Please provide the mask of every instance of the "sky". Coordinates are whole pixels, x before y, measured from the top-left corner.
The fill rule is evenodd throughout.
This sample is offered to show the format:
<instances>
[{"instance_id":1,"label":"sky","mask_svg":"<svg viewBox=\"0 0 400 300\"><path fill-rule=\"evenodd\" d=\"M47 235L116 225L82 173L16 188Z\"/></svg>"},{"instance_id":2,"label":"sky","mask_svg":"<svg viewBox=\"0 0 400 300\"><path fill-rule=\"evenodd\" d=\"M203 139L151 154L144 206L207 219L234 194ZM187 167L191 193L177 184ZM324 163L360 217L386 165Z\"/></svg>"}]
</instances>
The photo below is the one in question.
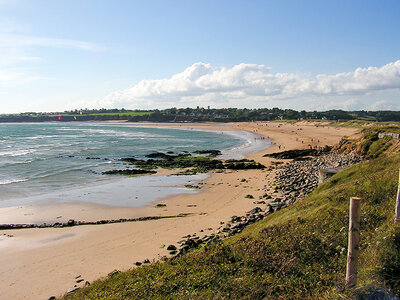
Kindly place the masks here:
<instances>
[{"instance_id":1,"label":"sky","mask_svg":"<svg viewBox=\"0 0 400 300\"><path fill-rule=\"evenodd\" d=\"M148 0L144 1L108 0L0 0L0 113L43 112L88 108L161 109L172 107L194 107L198 106L251 108L272 107L312 110L344 109L349 110L400 110L400 0L340 0L330 1L292 0L261 1L213 0Z\"/></svg>"}]
</instances>

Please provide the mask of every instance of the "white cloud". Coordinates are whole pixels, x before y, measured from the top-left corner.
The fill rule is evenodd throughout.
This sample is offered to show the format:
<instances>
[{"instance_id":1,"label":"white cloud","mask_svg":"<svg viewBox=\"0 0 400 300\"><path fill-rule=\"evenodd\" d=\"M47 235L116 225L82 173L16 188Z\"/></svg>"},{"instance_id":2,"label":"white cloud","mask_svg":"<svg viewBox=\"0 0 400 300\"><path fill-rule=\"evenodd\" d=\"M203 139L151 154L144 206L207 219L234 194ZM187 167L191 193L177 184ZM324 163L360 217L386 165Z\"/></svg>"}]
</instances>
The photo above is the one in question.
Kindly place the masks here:
<instances>
[{"instance_id":1,"label":"white cloud","mask_svg":"<svg viewBox=\"0 0 400 300\"><path fill-rule=\"evenodd\" d=\"M280 107L285 106L288 102L296 106L301 99L325 99L323 103L319 103L319 107L353 109L362 104L362 96L381 91L400 89L400 60L379 67L358 68L352 72L340 73L332 75L322 74L315 76L299 73L272 73L270 68L264 65L250 64L239 64L229 68L214 68L209 64L198 62L187 68L182 72L174 75L170 78L151 80L143 80L127 89L112 93L97 102L98 104L109 107L123 105L130 107L152 108L159 107L194 105L235 106L249 107L266 106L271 103L281 103ZM338 97L341 101L335 101Z\"/></svg>"},{"instance_id":2,"label":"white cloud","mask_svg":"<svg viewBox=\"0 0 400 300\"><path fill-rule=\"evenodd\" d=\"M374 110L400 110L400 104L397 103L397 104L390 101L385 100L381 100L376 102L369 107L369 109Z\"/></svg>"},{"instance_id":3,"label":"white cloud","mask_svg":"<svg viewBox=\"0 0 400 300\"><path fill-rule=\"evenodd\" d=\"M26 34L29 28L28 25L15 22L11 19L0 19L0 84L15 85L20 85L31 81L49 79L49 77L40 74L40 68L37 68L37 63L41 61L42 57L30 55L32 48L37 47L71 49L94 52L106 50L105 48L97 44L79 40L58 38L40 37ZM35 64L35 69L31 67ZM3 3L0 1L0 6Z\"/></svg>"},{"instance_id":4,"label":"white cloud","mask_svg":"<svg viewBox=\"0 0 400 300\"><path fill-rule=\"evenodd\" d=\"M104 50L104 48L94 43L84 41L67 39L54 38L40 37L29 36L16 34L4 33L0 33L0 47L24 47L29 46L46 47L65 48L69 48L82 50L89 51L100 51Z\"/></svg>"}]
</instances>

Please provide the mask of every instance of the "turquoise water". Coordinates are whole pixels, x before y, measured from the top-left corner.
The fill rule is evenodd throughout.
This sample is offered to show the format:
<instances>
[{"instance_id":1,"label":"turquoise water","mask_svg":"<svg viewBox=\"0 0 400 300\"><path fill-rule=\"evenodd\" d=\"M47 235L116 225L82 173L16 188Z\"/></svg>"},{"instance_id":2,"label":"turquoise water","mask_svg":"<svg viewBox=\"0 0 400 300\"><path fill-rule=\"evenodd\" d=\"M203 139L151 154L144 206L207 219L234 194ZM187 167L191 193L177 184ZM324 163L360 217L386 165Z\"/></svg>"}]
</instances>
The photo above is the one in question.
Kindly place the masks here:
<instances>
[{"instance_id":1,"label":"turquoise water","mask_svg":"<svg viewBox=\"0 0 400 300\"><path fill-rule=\"evenodd\" d=\"M161 128L138 127L127 125L115 125L76 123L29 124L20 123L16 124L0 124L0 201L51 193L65 189L79 188L92 184L97 184L111 180L113 176L100 175L102 171L125 167L118 159L122 157L136 156L140 158L151 152L158 151L166 152L171 151L175 152L214 149L222 150L238 147L246 142L246 137L202 131ZM97 159L87 159L88 157Z\"/></svg>"}]
</instances>

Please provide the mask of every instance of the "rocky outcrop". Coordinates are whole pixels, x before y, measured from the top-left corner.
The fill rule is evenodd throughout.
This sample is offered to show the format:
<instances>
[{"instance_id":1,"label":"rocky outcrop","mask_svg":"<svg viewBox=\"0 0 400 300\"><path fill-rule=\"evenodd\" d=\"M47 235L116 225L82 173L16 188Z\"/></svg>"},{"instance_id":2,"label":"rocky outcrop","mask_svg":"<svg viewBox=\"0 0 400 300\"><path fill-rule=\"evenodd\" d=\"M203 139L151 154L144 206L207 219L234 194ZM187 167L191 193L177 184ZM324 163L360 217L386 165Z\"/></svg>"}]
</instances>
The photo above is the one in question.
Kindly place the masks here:
<instances>
[{"instance_id":1,"label":"rocky outcrop","mask_svg":"<svg viewBox=\"0 0 400 300\"><path fill-rule=\"evenodd\" d=\"M103 172L101 173L104 175L121 175L130 176L139 175L150 174L154 174L158 172L150 170L134 169L126 169L124 170L111 170Z\"/></svg>"},{"instance_id":2,"label":"rocky outcrop","mask_svg":"<svg viewBox=\"0 0 400 300\"><path fill-rule=\"evenodd\" d=\"M29 224L0 224L0 230L22 229L31 228L47 228L51 227L56 228L68 227L86 225L99 225L116 223L133 222L155 220L167 218L172 218L185 217L189 214L182 214L184 213L174 216L153 216L134 218L125 218L110 220L88 221L76 221L72 219L68 220L69 221L63 223L59 222L53 223Z\"/></svg>"},{"instance_id":3,"label":"rocky outcrop","mask_svg":"<svg viewBox=\"0 0 400 300\"><path fill-rule=\"evenodd\" d=\"M319 156L328 153L331 149L331 147L327 146L323 147L325 148L317 149L309 149L293 150L289 150L281 152L273 153L269 154L265 154L264 157L271 157L277 159L298 159L307 156Z\"/></svg>"}]
</instances>

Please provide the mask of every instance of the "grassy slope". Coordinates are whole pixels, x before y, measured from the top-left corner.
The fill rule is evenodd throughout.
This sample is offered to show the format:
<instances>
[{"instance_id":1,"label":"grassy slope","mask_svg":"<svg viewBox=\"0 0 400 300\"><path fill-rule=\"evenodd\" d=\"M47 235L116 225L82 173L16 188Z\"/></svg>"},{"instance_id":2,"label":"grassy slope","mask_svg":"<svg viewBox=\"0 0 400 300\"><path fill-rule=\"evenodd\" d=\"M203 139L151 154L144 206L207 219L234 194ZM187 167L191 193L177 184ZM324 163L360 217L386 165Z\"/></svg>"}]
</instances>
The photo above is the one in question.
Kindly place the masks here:
<instances>
[{"instance_id":1,"label":"grassy slope","mask_svg":"<svg viewBox=\"0 0 400 300\"><path fill-rule=\"evenodd\" d=\"M355 166L337 175L306 198L290 207L282 210L247 228L243 232L224 241L216 243L165 263L158 263L115 275L103 281L97 281L88 288L71 295L68 299L94 298L98 299L145 298L151 299L162 298L226 298L256 299L265 297L273 299L338 298L339 294L345 297L351 296L355 291L340 292L345 274L348 216L348 203L351 196L362 196L362 232L359 268L359 285L381 285L385 283L400 293L399 232L394 230L393 218L400 154L389 156Z\"/></svg>"},{"instance_id":2,"label":"grassy slope","mask_svg":"<svg viewBox=\"0 0 400 300\"><path fill-rule=\"evenodd\" d=\"M400 163L400 153L377 158L352 167L336 175L306 198L246 228L243 232L225 240L217 242L165 263L157 263L111 276L71 295L66 299L166 299L170 298L189 299L340 299L359 298L371 288L387 286L400 295L400 232L393 223L395 201ZM362 215L359 272L359 288L343 290L346 262L349 199L352 195L362 197ZM372 148L365 151L376 151Z\"/></svg>"}]
</instances>

